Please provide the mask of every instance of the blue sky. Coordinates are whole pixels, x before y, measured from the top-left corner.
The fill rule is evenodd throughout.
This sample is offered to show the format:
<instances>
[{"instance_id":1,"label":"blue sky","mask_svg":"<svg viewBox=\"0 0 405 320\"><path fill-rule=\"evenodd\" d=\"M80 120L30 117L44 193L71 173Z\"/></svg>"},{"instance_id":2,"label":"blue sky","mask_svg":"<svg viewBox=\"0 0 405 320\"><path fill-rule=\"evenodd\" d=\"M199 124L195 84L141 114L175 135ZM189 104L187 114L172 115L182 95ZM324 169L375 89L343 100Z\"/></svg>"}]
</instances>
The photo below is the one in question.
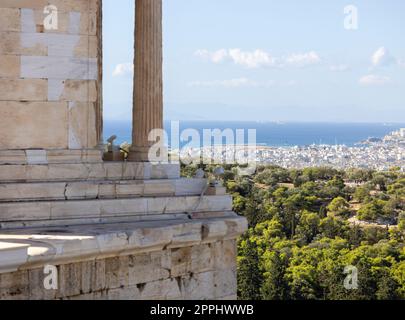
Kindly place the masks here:
<instances>
[{"instance_id":1,"label":"blue sky","mask_svg":"<svg viewBox=\"0 0 405 320\"><path fill-rule=\"evenodd\" d=\"M330 1L318 0L164 0L164 84L165 118L171 120L223 120L374 122L405 122L405 0L336 0ZM134 12L134 0L104 0L104 114L106 120L130 119L132 107L132 75ZM348 15L343 12L347 5L355 5L358 13L358 30L347 30L344 23Z\"/></svg>"}]
</instances>

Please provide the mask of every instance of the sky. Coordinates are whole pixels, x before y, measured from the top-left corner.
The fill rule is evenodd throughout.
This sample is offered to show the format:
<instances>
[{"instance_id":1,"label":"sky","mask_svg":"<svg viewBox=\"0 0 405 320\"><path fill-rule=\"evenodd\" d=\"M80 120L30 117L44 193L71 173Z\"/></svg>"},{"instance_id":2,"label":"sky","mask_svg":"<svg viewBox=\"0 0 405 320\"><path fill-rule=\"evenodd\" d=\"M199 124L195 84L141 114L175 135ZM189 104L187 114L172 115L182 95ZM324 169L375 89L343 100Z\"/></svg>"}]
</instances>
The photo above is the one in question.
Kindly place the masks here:
<instances>
[{"instance_id":1,"label":"sky","mask_svg":"<svg viewBox=\"0 0 405 320\"><path fill-rule=\"evenodd\" d=\"M332 0L163 0L164 54L164 104L166 120L298 121L353 122L405 122L405 0ZM104 0L103 24L104 42L103 54L104 72L104 120L131 120L133 64L134 0Z\"/></svg>"}]
</instances>

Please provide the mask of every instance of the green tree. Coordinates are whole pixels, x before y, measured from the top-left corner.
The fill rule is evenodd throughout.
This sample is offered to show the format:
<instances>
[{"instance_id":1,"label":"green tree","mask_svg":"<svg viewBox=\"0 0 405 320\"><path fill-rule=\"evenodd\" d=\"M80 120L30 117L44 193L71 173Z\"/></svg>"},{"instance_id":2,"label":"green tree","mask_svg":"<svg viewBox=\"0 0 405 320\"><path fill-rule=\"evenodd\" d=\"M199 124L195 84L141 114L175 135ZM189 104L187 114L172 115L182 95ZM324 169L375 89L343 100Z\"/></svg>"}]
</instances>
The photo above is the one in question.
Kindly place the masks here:
<instances>
[{"instance_id":1,"label":"green tree","mask_svg":"<svg viewBox=\"0 0 405 320\"><path fill-rule=\"evenodd\" d=\"M237 194L233 194L233 210L238 213L243 213L246 208L246 199L242 196L236 193Z\"/></svg>"},{"instance_id":2,"label":"green tree","mask_svg":"<svg viewBox=\"0 0 405 320\"><path fill-rule=\"evenodd\" d=\"M373 176L372 181L371 179L372 184L380 190L383 191L387 191L387 184L389 183L389 179L387 177L384 173L375 173Z\"/></svg>"},{"instance_id":3,"label":"green tree","mask_svg":"<svg viewBox=\"0 0 405 320\"><path fill-rule=\"evenodd\" d=\"M350 215L350 206L348 202L342 197L338 197L334 199L333 199L327 208L330 214L334 216L342 216L346 217Z\"/></svg>"},{"instance_id":4,"label":"green tree","mask_svg":"<svg viewBox=\"0 0 405 320\"><path fill-rule=\"evenodd\" d=\"M368 199L370 199L370 194L371 190L369 186L360 186L362 187L357 187L354 194L354 199L362 203L367 202Z\"/></svg>"},{"instance_id":5,"label":"green tree","mask_svg":"<svg viewBox=\"0 0 405 320\"><path fill-rule=\"evenodd\" d=\"M256 244L249 238L242 241L239 247L238 268L238 295L240 299L245 300L260 300L261 298L260 289L262 285L263 279L262 273L259 267L260 261L258 253Z\"/></svg>"},{"instance_id":6,"label":"green tree","mask_svg":"<svg viewBox=\"0 0 405 320\"><path fill-rule=\"evenodd\" d=\"M279 252L269 252L269 251L265 253L264 258L265 262L264 263L265 267L264 280L263 285L261 290L262 296L264 300L283 300L288 298L288 286L286 281L284 277L286 268L286 264L281 257Z\"/></svg>"},{"instance_id":7,"label":"green tree","mask_svg":"<svg viewBox=\"0 0 405 320\"><path fill-rule=\"evenodd\" d=\"M292 238L294 237L298 219L298 214L301 210L305 203L304 199L301 194L293 194L286 199L283 203L284 215L284 228L285 226L287 236Z\"/></svg>"},{"instance_id":8,"label":"green tree","mask_svg":"<svg viewBox=\"0 0 405 320\"><path fill-rule=\"evenodd\" d=\"M374 173L370 170L359 169L355 168L356 169L351 169L347 170L346 175L347 179L356 183L359 183L366 182L372 179L372 174Z\"/></svg>"},{"instance_id":9,"label":"green tree","mask_svg":"<svg viewBox=\"0 0 405 320\"><path fill-rule=\"evenodd\" d=\"M399 215L398 220L398 227L400 231L405 232L405 212L401 212Z\"/></svg>"},{"instance_id":10,"label":"green tree","mask_svg":"<svg viewBox=\"0 0 405 320\"><path fill-rule=\"evenodd\" d=\"M320 221L319 226L319 230L322 237L333 239L337 237L342 237L345 235L347 228L348 230L347 223L341 220L334 217L327 217L321 220Z\"/></svg>"},{"instance_id":11,"label":"green tree","mask_svg":"<svg viewBox=\"0 0 405 320\"><path fill-rule=\"evenodd\" d=\"M373 201L362 206L360 210L358 212L358 218L361 220L374 222L380 217L384 215L384 213L383 209L386 203L385 201L381 200L373 200Z\"/></svg>"},{"instance_id":12,"label":"green tree","mask_svg":"<svg viewBox=\"0 0 405 320\"><path fill-rule=\"evenodd\" d=\"M398 286L397 290L397 294L400 299L405 299L405 260L403 260L393 266L392 274L395 281L397 282Z\"/></svg>"},{"instance_id":13,"label":"green tree","mask_svg":"<svg viewBox=\"0 0 405 320\"><path fill-rule=\"evenodd\" d=\"M379 300L395 300L400 298L399 294L398 293L399 286L397 282L390 272L389 268L385 267L384 268L380 268L379 272L378 270L377 283L376 298Z\"/></svg>"},{"instance_id":14,"label":"green tree","mask_svg":"<svg viewBox=\"0 0 405 320\"><path fill-rule=\"evenodd\" d=\"M398 180L394 183L388 186L388 193L392 195L396 195L400 197L405 197L405 177L404 179L400 179Z\"/></svg>"},{"instance_id":15,"label":"green tree","mask_svg":"<svg viewBox=\"0 0 405 320\"><path fill-rule=\"evenodd\" d=\"M316 248L312 248L304 247L303 249L299 248L295 248L293 251L294 254L290 264L286 271L286 280L288 281L288 285L290 289L290 298L294 300L311 300L320 299L324 295L318 280L317 265L319 262L319 257L322 253Z\"/></svg>"},{"instance_id":16,"label":"green tree","mask_svg":"<svg viewBox=\"0 0 405 320\"><path fill-rule=\"evenodd\" d=\"M297 228L297 237L303 239L306 243L310 243L318 233L319 229L320 219L318 215L318 214L310 212L306 210L305 210L303 211L302 211L298 227Z\"/></svg>"}]
</instances>

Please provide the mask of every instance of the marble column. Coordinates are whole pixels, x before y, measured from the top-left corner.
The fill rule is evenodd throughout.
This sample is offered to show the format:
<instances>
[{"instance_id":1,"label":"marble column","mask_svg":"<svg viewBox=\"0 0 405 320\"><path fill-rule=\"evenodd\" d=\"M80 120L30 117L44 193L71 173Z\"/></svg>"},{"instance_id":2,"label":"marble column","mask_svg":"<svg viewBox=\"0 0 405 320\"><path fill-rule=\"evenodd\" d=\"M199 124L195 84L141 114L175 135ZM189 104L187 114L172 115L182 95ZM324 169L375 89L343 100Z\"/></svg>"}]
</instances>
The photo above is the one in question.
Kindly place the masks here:
<instances>
[{"instance_id":1,"label":"marble column","mask_svg":"<svg viewBox=\"0 0 405 320\"><path fill-rule=\"evenodd\" d=\"M163 60L162 37L162 0L136 0L135 27L134 82L133 105L133 121L132 136L133 142L129 157L129 161L138 161L142 162L151 161L148 157L149 150L151 146L156 141L149 141L150 132L155 129L163 129L163 95L162 64ZM155 140L155 136L151 136Z\"/></svg>"}]
</instances>

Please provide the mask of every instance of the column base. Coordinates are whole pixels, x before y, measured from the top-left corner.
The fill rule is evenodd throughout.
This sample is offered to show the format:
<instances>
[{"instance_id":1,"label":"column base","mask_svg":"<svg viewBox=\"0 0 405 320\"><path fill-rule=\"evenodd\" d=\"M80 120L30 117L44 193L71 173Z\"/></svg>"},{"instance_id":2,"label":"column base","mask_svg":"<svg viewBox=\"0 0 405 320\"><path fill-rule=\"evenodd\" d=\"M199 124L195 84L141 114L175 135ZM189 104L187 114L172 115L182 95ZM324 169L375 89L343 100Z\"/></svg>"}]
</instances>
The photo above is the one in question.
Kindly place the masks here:
<instances>
[{"instance_id":1,"label":"column base","mask_svg":"<svg viewBox=\"0 0 405 320\"><path fill-rule=\"evenodd\" d=\"M165 147L161 147L157 150L157 154L149 152L151 151L151 147L132 147L128 156L127 161L134 162L145 162L164 163L168 163L168 149Z\"/></svg>"}]
</instances>

